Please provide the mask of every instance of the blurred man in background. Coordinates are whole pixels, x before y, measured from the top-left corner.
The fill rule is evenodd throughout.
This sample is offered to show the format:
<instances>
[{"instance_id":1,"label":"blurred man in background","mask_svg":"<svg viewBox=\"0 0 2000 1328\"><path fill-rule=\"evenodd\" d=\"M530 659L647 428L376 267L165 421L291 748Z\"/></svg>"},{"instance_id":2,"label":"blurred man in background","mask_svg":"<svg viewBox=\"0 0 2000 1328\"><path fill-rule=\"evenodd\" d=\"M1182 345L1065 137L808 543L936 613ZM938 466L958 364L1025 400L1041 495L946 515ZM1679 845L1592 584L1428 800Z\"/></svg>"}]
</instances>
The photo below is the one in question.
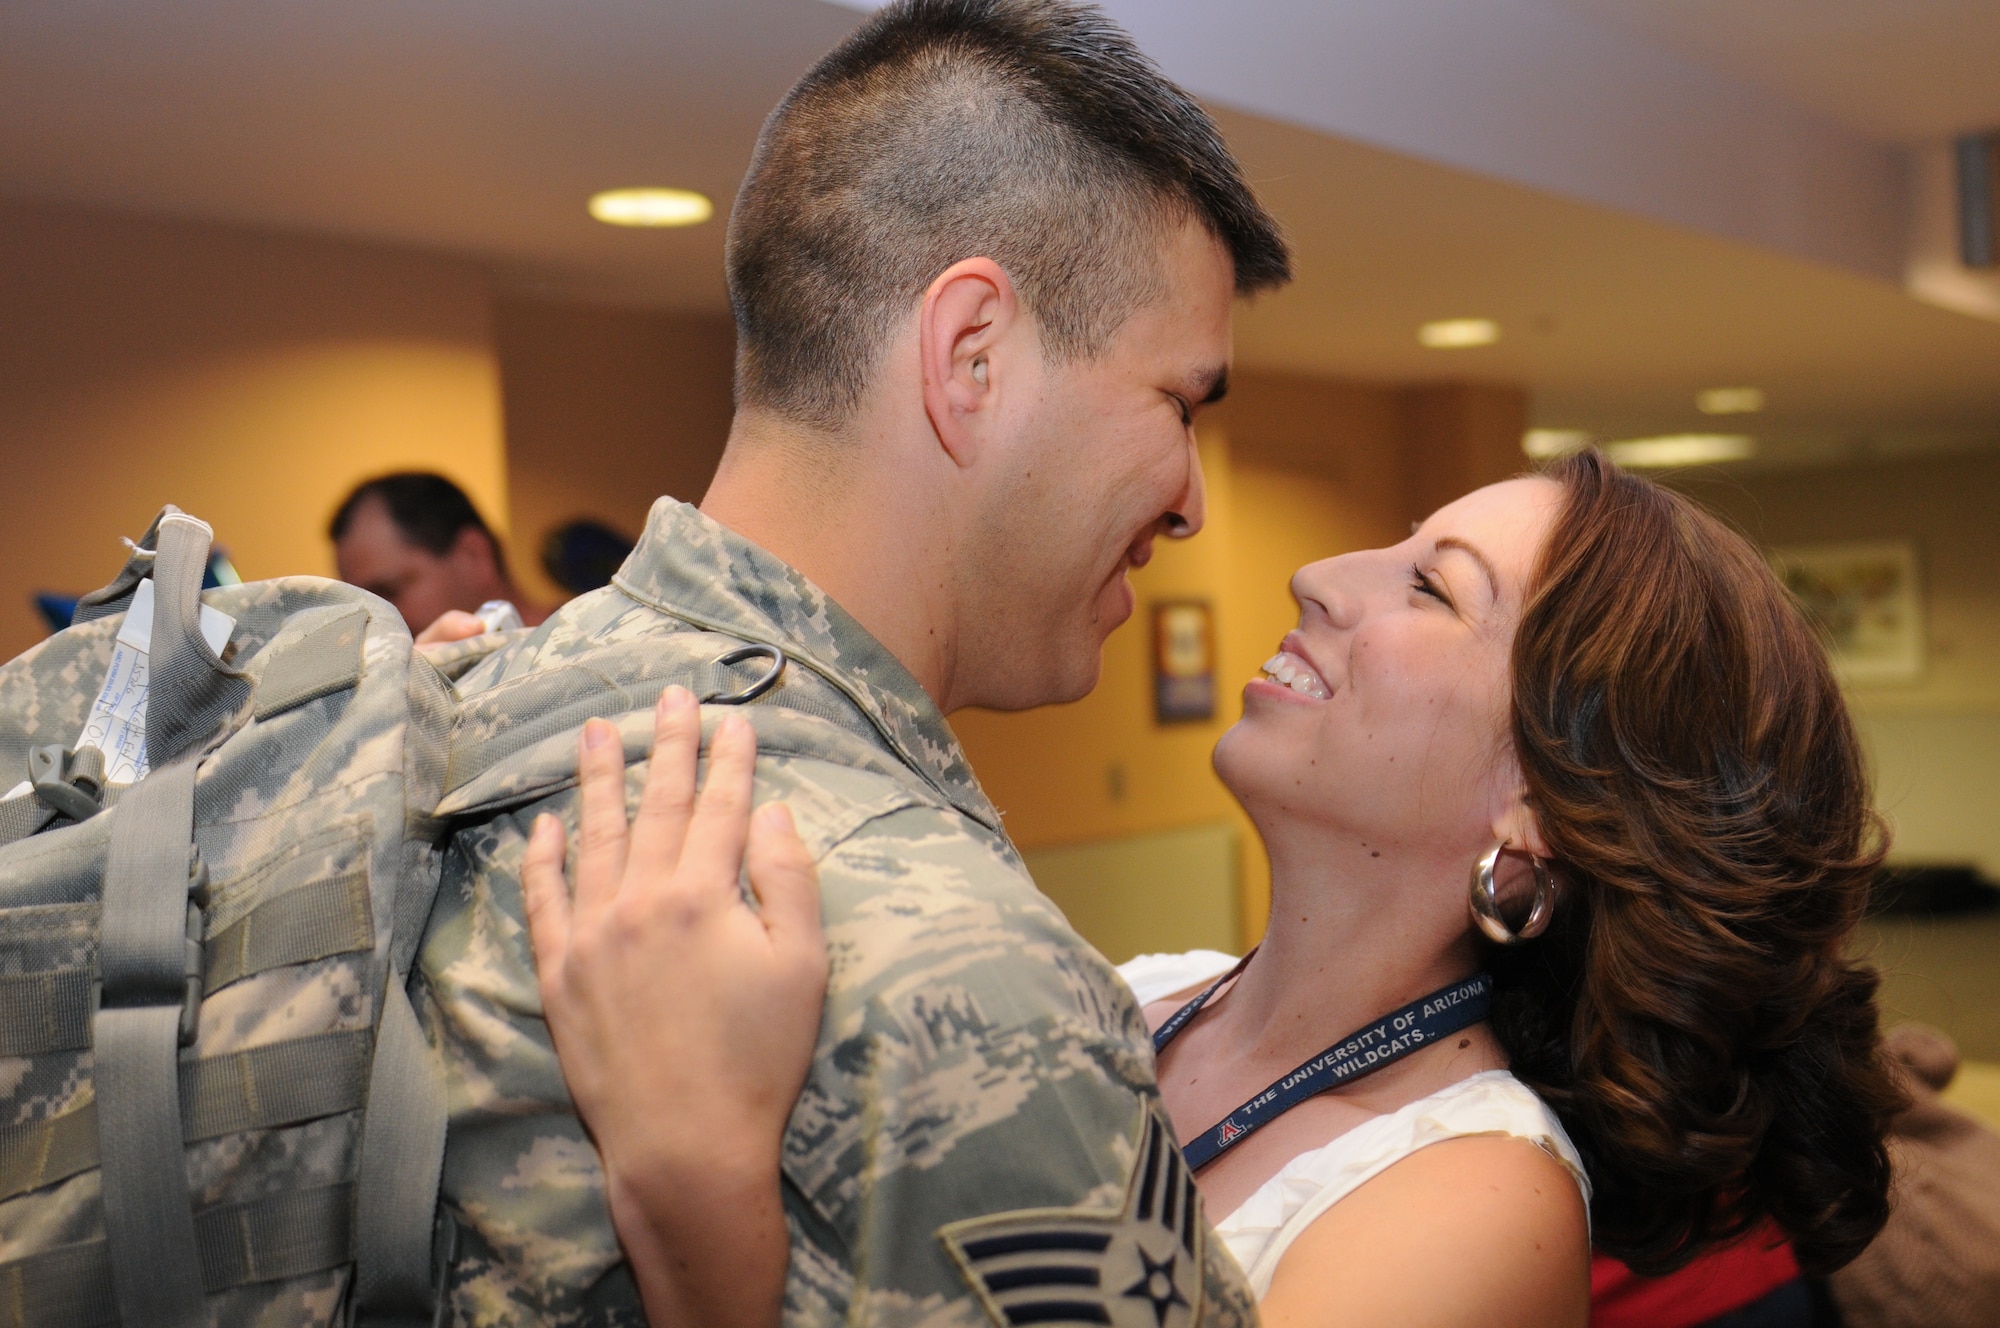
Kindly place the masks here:
<instances>
[{"instance_id":1,"label":"blurred man in background","mask_svg":"<svg viewBox=\"0 0 2000 1328\"><path fill-rule=\"evenodd\" d=\"M491 600L512 602L526 625L538 625L551 611L526 599L509 577L504 554L492 532L464 492L449 479L431 472L406 472L377 477L358 486L340 505L329 526L339 578L391 601L413 632L420 632L453 610L470 615Z\"/></svg>"}]
</instances>

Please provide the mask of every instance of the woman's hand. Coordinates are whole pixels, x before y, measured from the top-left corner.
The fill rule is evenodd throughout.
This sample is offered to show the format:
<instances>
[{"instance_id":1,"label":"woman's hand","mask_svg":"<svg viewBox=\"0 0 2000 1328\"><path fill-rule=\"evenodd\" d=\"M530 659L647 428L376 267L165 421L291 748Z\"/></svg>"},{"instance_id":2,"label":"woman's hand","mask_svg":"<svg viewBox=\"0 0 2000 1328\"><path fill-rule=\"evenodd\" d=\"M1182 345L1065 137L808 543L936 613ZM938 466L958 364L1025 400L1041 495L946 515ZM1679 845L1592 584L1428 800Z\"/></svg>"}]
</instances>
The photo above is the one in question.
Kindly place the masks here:
<instances>
[{"instance_id":1,"label":"woman's hand","mask_svg":"<svg viewBox=\"0 0 2000 1328\"><path fill-rule=\"evenodd\" d=\"M789 1246L779 1195L779 1149L785 1124L810 1065L827 972L814 865L781 803L751 811L756 738L746 720L731 714L713 735L707 784L695 795L701 712L689 692L673 687L655 712L655 744L636 819L626 825L626 771L618 730L603 719L586 724L579 749L580 829L573 897L564 882L564 828L552 815L537 818L523 864L526 905L547 1021L573 1098L604 1159L611 1211L653 1324L762 1325L777 1322ZM761 908L746 905L737 882L745 864Z\"/></svg>"}]
</instances>

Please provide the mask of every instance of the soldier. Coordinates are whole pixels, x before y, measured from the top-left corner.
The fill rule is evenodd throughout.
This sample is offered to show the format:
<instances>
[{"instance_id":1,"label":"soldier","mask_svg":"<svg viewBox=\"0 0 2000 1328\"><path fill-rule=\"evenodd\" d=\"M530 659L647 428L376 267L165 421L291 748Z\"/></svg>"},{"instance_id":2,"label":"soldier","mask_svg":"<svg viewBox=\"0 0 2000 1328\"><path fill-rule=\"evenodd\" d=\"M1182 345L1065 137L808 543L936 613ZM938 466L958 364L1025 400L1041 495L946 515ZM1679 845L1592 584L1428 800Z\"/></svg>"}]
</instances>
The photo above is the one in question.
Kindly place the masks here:
<instances>
[{"instance_id":1,"label":"soldier","mask_svg":"<svg viewBox=\"0 0 2000 1328\"><path fill-rule=\"evenodd\" d=\"M1154 538L1193 535L1204 517L1193 417L1226 387L1233 299L1288 280L1288 251L1207 117L1096 10L1058 0L904 0L881 11L805 75L768 119L730 221L727 270L739 336L736 418L721 467L699 510L664 498L612 586L581 598L468 673L445 810L460 819L420 962L420 1011L449 1068L453 1112L442 1199L456 1231L449 1289L458 1322L476 1326L641 1322L641 1303L617 1239L633 1233L571 1103L542 1017L520 883L528 827L545 812L576 832L576 730L589 715L612 716L630 764L650 743L652 700L672 683L741 709L757 732L756 799L787 802L819 875L831 962L819 1045L784 1136L788 1324L957 1324L1078 1321L1165 1327L1254 1321L1242 1276L1209 1233L1159 1109L1146 1028L1123 982L1035 889L943 717L962 705L1015 709L1078 699L1096 683L1103 639L1133 611L1127 571L1148 561ZM644 1287L648 1304L729 1304L686 1265L687 1288Z\"/></svg>"}]
</instances>

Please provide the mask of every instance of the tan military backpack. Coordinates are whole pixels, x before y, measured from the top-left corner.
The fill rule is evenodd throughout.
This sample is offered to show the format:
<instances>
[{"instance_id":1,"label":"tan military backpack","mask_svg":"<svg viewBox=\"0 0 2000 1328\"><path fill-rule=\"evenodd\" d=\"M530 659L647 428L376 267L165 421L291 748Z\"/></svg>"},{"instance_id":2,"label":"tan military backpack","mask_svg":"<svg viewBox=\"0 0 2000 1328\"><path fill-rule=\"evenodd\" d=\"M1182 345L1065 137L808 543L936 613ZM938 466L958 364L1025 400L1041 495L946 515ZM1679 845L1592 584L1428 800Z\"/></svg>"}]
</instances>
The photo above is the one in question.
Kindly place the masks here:
<instances>
[{"instance_id":1,"label":"tan military backpack","mask_svg":"<svg viewBox=\"0 0 2000 1328\"><path fill-rule=\"evenodd\" d=\"M169 506L111 584L80 602L76 623L0 669L0 1055L0 1326L429 1323L433 1320L433 1226L445 1125L443 1086L406 996L405 977L437 887L439 798L454 707L450 691L387 602L338 582L296 577L200 592L210 528Z\"/></svg>"}]
</instances>

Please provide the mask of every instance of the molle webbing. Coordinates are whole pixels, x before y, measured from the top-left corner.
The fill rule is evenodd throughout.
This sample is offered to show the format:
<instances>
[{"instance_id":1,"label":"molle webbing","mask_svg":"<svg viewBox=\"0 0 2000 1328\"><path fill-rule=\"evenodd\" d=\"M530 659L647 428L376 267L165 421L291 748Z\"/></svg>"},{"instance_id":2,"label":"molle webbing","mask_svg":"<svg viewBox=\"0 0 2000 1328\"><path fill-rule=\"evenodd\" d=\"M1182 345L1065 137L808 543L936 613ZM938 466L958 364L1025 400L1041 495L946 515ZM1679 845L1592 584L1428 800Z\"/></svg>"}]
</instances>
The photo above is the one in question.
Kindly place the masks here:
<instances>
[{"instance_id":1,"label":"molle webbing","mask_svg":"<svg viewBox=\"0 0 2000 1328\"><path fill-rule=\"evenodd\" d=\"M82 967L0 976L0 1056L17 1057L90 1046L90 1022L95 969Z\"/></svg>"},{"instance_id":2,"label":"molle webbing","mask_svg":"<svg viewBox=\"0 0 2000 1328\"><path fill-rule=\"evenodd\" d=\"M314 1036L180 1064L178 1077L184 1143L235 1133L292 1125L360 1108L365 1101L371 1033L363 1029ZM0 1128L0 1200L49 1185L99 1164L94 1099L52 1118Z\"/></svg>"},{"instance_id":3,"label":"molle webbing","mask_svg":"<svg viewBox=\"0 0 2000 1328\"><path fill-rule=\"evenodd\" d=\"M282 1280L336 1267L353 1259L353 1184L343 1183L289 1191L248 1202L207 1209L192 1219L197 1262L191 1270L203 1291L210 1294L254 1283ZM97 1239L63 1246L0 1266L0 1328L107 1328L122 1322L112 1288L112 1259L105 1240ZM149 1325L158 1319L148 1317L124 1322Z\"/></svg>"},{"instance_id":4,"label":"molle webbing","mask_svg":"<svg viewBox=\"0 0 2000 1328\"><path fill-rule=\"evenodd\" d=\"M372 948L374 936L364 858L343 875L314 882L269 899L207 940L204 949L203 989L208 995L245 977L274 968ZM0 1057L83 1049L90 1045L91 987L98 975L95 965L0 976ZM87 916L99 913L98 904L61 906Z\"/></svg>"}]
</instances>

